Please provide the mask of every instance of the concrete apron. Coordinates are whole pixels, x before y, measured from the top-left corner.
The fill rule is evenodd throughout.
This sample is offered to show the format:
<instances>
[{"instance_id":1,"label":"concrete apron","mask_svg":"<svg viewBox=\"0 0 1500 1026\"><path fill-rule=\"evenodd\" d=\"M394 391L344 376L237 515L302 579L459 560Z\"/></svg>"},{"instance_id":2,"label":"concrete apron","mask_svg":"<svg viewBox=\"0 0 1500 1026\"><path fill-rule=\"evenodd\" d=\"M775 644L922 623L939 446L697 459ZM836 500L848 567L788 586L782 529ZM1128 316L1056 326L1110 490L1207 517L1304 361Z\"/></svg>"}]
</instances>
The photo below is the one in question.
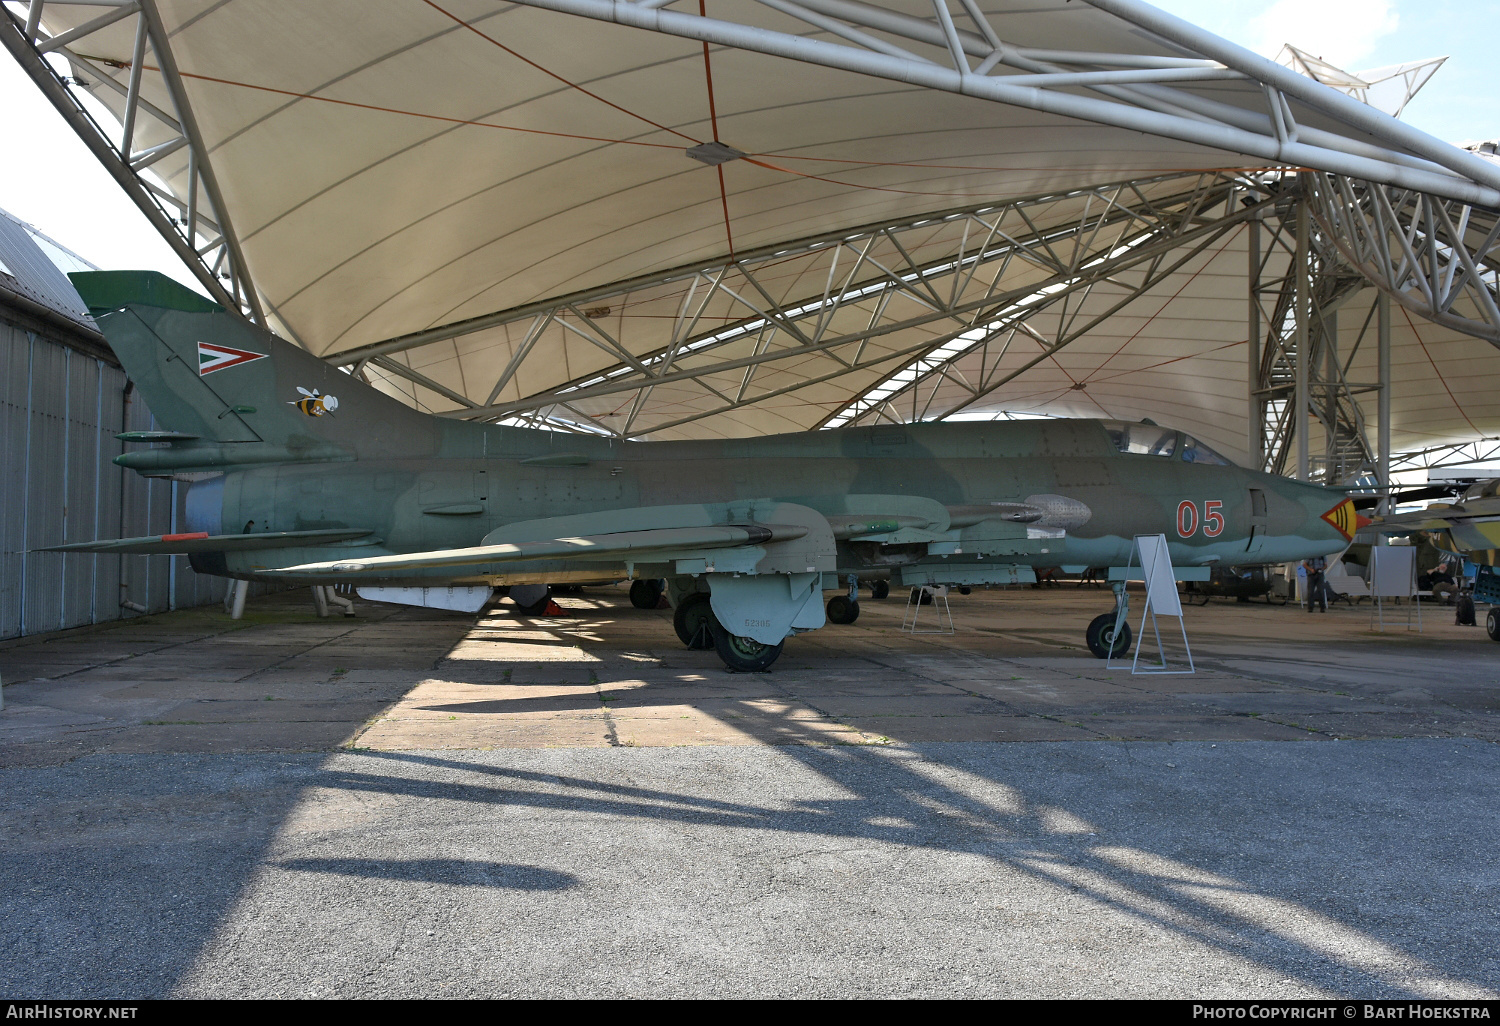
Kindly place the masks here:
<instances>
[{"instance_id":1,"label":"concrete apron","mask_svg":"<svg viewBox=\"0 0 1500 1026\"><path fill-rule=\"evenodd\" d=\"M682 650L664 611L639 611L609 589L561 597L569 618L519 619L503 605L478 618L360 604L357 620L317 620L304 593L254 601L241 622L200 609L0 648L8 704L0 717L1 910L16 957L0 960L0 991L19 996L839 996L1478 997L1500 990L1500 892L1495 647L1478 628L1456 628L1429 614L1426 634L1372 634L1362 610L1318 615L1227 602L1187 610L1199 675L1144 678L1109 672L1082 647L1082 626L1110 603L1103 590L1023 590L953 598L956 634L913 638L898 631L902 601L865 602L858 623L794 638L771 674L728 675L712 653Z\"/></svg>"}]
</instances>

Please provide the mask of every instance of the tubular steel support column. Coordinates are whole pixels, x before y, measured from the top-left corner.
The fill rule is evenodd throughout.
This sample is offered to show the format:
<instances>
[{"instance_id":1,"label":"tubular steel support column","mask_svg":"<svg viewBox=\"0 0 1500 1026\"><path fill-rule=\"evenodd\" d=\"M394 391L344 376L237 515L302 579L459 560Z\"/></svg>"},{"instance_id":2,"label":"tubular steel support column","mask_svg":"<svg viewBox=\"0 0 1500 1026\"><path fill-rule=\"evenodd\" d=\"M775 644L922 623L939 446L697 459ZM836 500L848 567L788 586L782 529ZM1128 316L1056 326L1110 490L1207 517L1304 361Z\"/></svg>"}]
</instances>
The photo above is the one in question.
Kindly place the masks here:
<instances>
[{"instance_id":1,"label":"tubular steel support column","mask_svg":"<svg viewBox=\"0 0 1500 1026\"><path fill-rule=\"evenodd\" d=\"M1256 216L1247 222L1248 242L1248 294L1247 409L1247 448L1248 458L1255 470L1263 470L1265 465L1264 448L1265 425L1264 398L1260 395L1261 373L1260 265L1261 261L1260 217Z\"/></svg>"},{"instance_id":2,"label":"tubular steel support column","mask_svg":"<svg viewBox=\"0 0 1500 1026\"><path fill-rule=\"evenodd\" d=\"M1390 499L1391 433L1391 336L1390 297L1386 292L1380 291L1377 296L1378 326L1378 451L1379 455L1378 472L1379 483L1384 491L1378 507L1379 514L1386 515L1391 512L1392 504ZM1380 535L1380 543L1384 543L1385 535Z\"/></svg>"},{"instance_id":3,"label":"tubular steel support column","mask_svg":"<svg viewBox=\"0 0 1500 1026\"><path fill-rule=\"evenodd\" d=\"M1340 469L1339 398L1337 387L1340 378L1339 371L1337 345L1338 315L1337 310L1331 310L1319 317L1318 325L1324 354L1323 413L1325 436L1325 470L1323 478L1325 484L1337 483Z\"/></svg>"},{"instance_id":4,"label":"tubular steel support column","mask_svg":"<svg viewBox=\"0 0 1500 1026\"><path fill-rule=\"evenodd\" d=\"M1299 481L1309 481L1309 394L1308 385L1309 367L1308 352L1310 333L1309 233L1308 207L1305 198L1299 198L1296 204L1296 250L1294 268L1295 280L1295 333L1294 430L1297 456L1296 477Z\"/></svg>"}]
</instances>

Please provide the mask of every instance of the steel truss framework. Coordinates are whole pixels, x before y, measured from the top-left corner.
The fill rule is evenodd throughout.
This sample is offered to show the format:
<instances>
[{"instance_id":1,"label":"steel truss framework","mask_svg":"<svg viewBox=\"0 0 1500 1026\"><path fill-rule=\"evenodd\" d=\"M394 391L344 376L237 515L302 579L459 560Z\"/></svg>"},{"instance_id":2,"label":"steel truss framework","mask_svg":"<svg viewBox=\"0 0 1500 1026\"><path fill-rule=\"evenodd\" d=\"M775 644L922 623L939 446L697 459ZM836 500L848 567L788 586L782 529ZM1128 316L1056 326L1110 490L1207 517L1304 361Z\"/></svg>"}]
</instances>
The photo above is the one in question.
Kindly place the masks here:
<instances>
[{"instance_id":1,"label":"steel truss framework","mask_svg":"<svg viewBox=\"0 0 1500 1026\"><path fill-rule=\"evenodd\" d=\"M1482 439L1475 441L1458 443L1393 454L1389 469L1394 473L1411 470L1492 463L1500 460L1500 439Z\"/></svg>"},{"instance_id":2,"label":"steel truss framework","mask_svg":"<svg viewBox=\"0 0 1500 1026\"><path fill-rule=\"evenodd\" d=\"M1198 256L1234 228L1259 216L1268 201L1250 194L1254 181L1227 174L1204 184L1178 212L1181 224L1195 227L1173 243L1169 237L1128 264L1115 266L1061 259L1056 254L1058 280L1037 290L1034 296L1012 304L1001 317L930 349L824 419L820 427L835 427L861 423L944 420L967 409L1082 338ZM1041 349L1016 367L1003 364L1018 336L1034 341ZM1059 307L1055 331L1044 335L1028 322L1041 312ZM1085 312L1085 303L1102 287L1110 287L1110 302L1102 309ZM940 393L944 384L959 397L943 399ZM974 369L967 373L959 366L961 362ZM1249 204L1237 209L1237 198Z\"/></svg>"},{"instance_id":3,"label":"steel truss framework","mask_svg":"<svg viewBox=\"0 0 1500 1026\"><path fill-rule=\"evenodd\" d=\"M1413 191L1350 181L1331 174L1305 174L1310 210L1328 244L1351 266L1407 308L1429 320L1500 345L1500 215L1496 211ZM1464 308L1477 312L1477 316L1463 313Z\"/></svg>"},{"instance_id":4,"label":"steel truss framework","mask_svg":"<svg viewBox=\"0 0 1500 1026\"><path fill-rule=\"evenodd\" d=\"M1085 1L1174 46L1183 57L1036 49L1010 45L974 0L932 0L931 18L852 0L755 0L826 40L665 9L678 0L518 0L525 4L975 97L1249 155L1267 163L1321 169L1301 176L1301 198L1273 188L1279 177L1202 173L951 211L777 247L438 327L341 354L333 362L455 406L444 414L641 437L830 383L846 389L813 426L944 418L978 402L1020 372L998 373L999 359L1019 334L1044 343L1043 361L1245 221L1255 224L1251 279L1251 449L1269 469L1344 480L1390 456L1384 439L1371 444L1359 397L1373 391L1388 401L1389 384L1345 381L1354 353L1338 353L1338 308L1367 280L1417 315L1500 345L1500 165L1438 142L1340 93L1134 0ZM153 0L8 0L0 28L6 47L214 297L260 324L276 313L253 287ZM496 327L513 333L507 365L486 393L454 389L422 371L421 352ZM581 340L604 360L563 384L528 392L517 384L558 333ZM675 311L654 346L628 345L605 317L647 295L673 298ZM77 83L52 66L56 56L119 94L120 132L106 131L78 98ZM134 46L123 87L88 54L91 35L132 27ZM1394 457L1391 467L1466 462L1490 453L1480 442ZM99 16L52 37L40 30L46 2L98 8ZM1260 111L1213 100L1191 88L1206 81L1249 84L1264 98ZM152 164L185 148L191 163L183 196L153 181ZM1123 297L1108 313L1082 315L1083 300L1105 284ZM820 288L788 291L772 279L798 261L799 282L815 271ZM692 391L680 414L653 414L654 396ZM1056 335L1041 339L1027 321L1042 311L1062 312ZM144 96L142 70L159 69L166 102ZM1325 423L1323 454L1308 453L1310 418ZM1073 203L1071 218L1042 220L1043 210ZM960 401L938 403L939 386L957 386Z\"/></svg>"},{"instance_id":5,"label":"steel truss framework","mask_svg":"<svg viewBox=\"0 0 1500 1026\"><path fill-rule=\"evenodd\" d=\"M1384 320L1373 334L1370 324L1381 304L1373 305L1348 353L1340 354L1339 308L1368 285L1364 278L1338 260L1338 252L1315 227L1293 179L1270 217L1253 222L1249 249L1250 333L1258 342L1250 352L1250 458L1267 471L1330 483L1347 481L1379 468L1380 448L1370 442L1366 417L1359 396L1370 393L1386 396L1388 369L1377 382L1349 382L1348 372L1368 336L1379 333L1388 367L1388 321ZM1315 419L1321 427L1325 450L1316 456L1310 452L1310 425Z\"/></svg>"},{"instance_id":6,"label":"steel truss framework","mask_svg":"<svg viewBox=\"0 0 1500 1026\"><path fill-rule=\"evenodd\" d=\"M930 373L951 377L950 364L959 355L990 349L1001 355L1037 312L1061 308L1069 331L1051 343L1058 350L1151 288L1259 210L1257 203L1224 213L1245 192L1243 180L1231 174L1201 173L1046 196L930 216L687 269L650 281L578 295L340 354L335 361L360 373L374 367L458 403L446 416L542 423L632 437L718 416L829 381L870 382L852 401L837 402L815 426L838 426L889 404L890 380ZM475 403L393 357L439 339L506 325L524 326L510 361L489 392L491 402ZM492 402L536 352L538 338L560 328L617 358L618 366L515 401ZM672 286L676 313L660 348L635 356L606 325L605 315L663 287ZM642 417L654 391L668 385L693 388L693 410L676 417ZM817 281L817 291L777 300L774 280L791 266L799 279ZM1083 301L1103 283L1125 291L1104 313L1080 317ZM996 372L965 386L976 399L1020 371L1003 378ZM797 367L790 380L762 380L775 364ZM933 411L917 404L905 419L928 419ZM1056 211L1061 205L1076 213L1060 223ZM1048 358L1045 350L1026 366Z\"/></svg>"},{"instance_id":7,"label":"steel truss framework","mask_svg":"<svg viewBox=\"0 0 1500 1026\"><path fill-rule=\"evenodd\" d=\"M1185 57L1028 48L1005 42L1002 24L983 12L976 0L958 0L956 13L947 0L930 0L933 17L918 17L890 6L847 0L756 0L791 19L798 33L665 9L683 0L517 0L529 6L964 95L1207 146L1277 164L1309 168L1500 208L1500 168L1418 131L1345 94L1137 0L1088 0L1084 2L1156 37ZM1213 81L1245 83L1262 93L1263 112L1215 100L1184 87ZM1322 116L1338 130L1298 122L1293 105ZM838 37L835 43L798 34L809 30Z\"/></svg>"},{"instance_id":8,"label":"steel truss framework","mask_svg":"<svg viewBox=\"0 0 1500 1026\"><path fill-rule=\"evenodd\" d=\"M55 0L51 3L98 8L101 14L72 29L49 37L41 28L44 0L0 4L0 37L8 50L216 301L264 325L263 302L254 288L181 81L154 0ZM134 41L127 84L122 87L88 55L90 36L123 23L133 29ZM82 102L83 84L60 72L48 58L63 56L71 66L121 94L120 132L106 131ZM190 165L186 195L181 197L155 181L149 169L164 157L187 148ZM143 70L158 69L167 89L167 108L143 96ZM164 141L138 146L147 119L158 129L148 134Z\"/></svg>"}]
</instances>

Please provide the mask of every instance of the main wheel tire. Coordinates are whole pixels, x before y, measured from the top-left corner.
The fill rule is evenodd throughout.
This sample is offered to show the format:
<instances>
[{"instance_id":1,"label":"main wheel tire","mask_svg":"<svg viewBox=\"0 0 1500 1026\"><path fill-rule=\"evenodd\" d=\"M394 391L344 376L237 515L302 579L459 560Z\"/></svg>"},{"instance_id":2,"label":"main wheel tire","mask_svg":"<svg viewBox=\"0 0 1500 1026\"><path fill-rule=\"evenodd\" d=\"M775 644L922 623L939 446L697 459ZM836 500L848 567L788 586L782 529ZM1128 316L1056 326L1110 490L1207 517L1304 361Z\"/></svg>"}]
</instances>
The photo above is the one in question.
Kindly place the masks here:
<instances>
[{"instance_id":1,"label":"main wheel tire","mask_svg":"<svg viewBox=\"0 0 1500 1026\"><path fill-rule=\"evenodd\" d=\"M1476 613L1474 601L1471 595L1464 594L1456 600L1455 621L1456 625L1472 626L1476 624Z\"/></svg>"},{"instance_id":2,"label":"main wheel tire","mask_svg":"<svg viewBox=\"0 0 1500 1026\"><path fill-rule=\"evenodd\" d=\"M691 594L680 600L674 613L673 624L678 637L687 648L694 650L705 650L714 648L713 629L715 619L711 606L709 595L700 592Z\"/></svg>"},{"instance_id":3,"label":"main wheel tire","mask_svg":"<svg viewBox=\"0 0 1500 1026\"><path fill-rule=\"evenodd\" d=\"M733 635L714 619L712 629L716 651L729 670L740 672L763 672L773 664L782 652L784 642L773 645L767 645L750 638Z\"/></svg>"},{"instance_id":4,"label":"main wheel tire","mask_svg":"<svg viewBox=\"0 0 1500 1026\"><path fill-rule=\"evenodd\" d=\"M931 594L921 587L911 589L911 601L915 602L920 605L931 605L933 600Z\"/></svg>"},{"instance_id":5,"label":"main wheel tire","mask_svg":"<svg viewBox=\"0 0 1500 1026\"><path fill-rule=\"evenodd\" d=\"M872 583L870 587L870 594L872 599L879 600L883 600L888 597L890 589L889 582L884 580L877 580Z\"/></svg>"},{"instance_id":6,"label":"main wheel tire","mask_svg":"<svg viewBox=\"0 0 1500 1026\"><path fill-rule=\"evenodd\" d=\"M642 579L632 582L629 591L630 601L635 608L642 609L655 609L659 603L663 590L663 582L657 579Z\"/></svg>"},{"instance_id":7,"label":"main wheel tire","mask_svg":"<svg viewBox=\"0 0 1500 1026\"><path fill-rule=\"evenodd\" d=\"M1129 654L1130 649L1131 633L1128 623L1121 623L1117 636L1115 631L1116 613L1110 612L1094 618L1090 623L1086 632L1086 639L1088 647L1095 656L1102 659Z\"/></svg>"},{"instance_id":8,"label":"main wheel tire","mask_svg":"<svg viewBox=\"0 0 1500 1026\"><path fill-rule=\"evenodd\" d=\"M1486 630L1488 635L1493 641L1500 642L1500 611L1493 607L1489 611L1486 618Z\"/></svg>"},{"instance_id":9,"label":"main wheel tire","mask_svg":"<svg viewBox=\"0 0 1500 1026\"><path fill-rule=\"evenodd\" d=\"M853 624L858 618L860 610L858 602L850 599L847 595L836 595L828 601L826 608L827 619L831 622L838 624Z\"/></svg>"}]
</instances>

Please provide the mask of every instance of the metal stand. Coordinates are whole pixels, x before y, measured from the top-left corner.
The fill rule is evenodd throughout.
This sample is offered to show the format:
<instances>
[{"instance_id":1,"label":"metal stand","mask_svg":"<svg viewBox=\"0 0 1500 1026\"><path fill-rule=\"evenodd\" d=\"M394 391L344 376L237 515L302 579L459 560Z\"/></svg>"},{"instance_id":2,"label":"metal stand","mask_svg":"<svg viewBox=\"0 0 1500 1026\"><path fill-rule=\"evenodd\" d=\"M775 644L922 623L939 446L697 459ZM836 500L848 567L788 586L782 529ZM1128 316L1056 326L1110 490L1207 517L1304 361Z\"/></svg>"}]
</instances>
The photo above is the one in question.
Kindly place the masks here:
<instances>
[{"instance_id":1,"label":"metal stand","mask_svg":"<svg viewBox=\"0 0 1500 1026\"><path fill-rule=\"evenodd\" d=\"M901 629L910 634L954 634L955 630L947 597L948 585L924 585L909 592L907 605ZM920 598L923 593L931 596L933 609L937 619L936 626L919 630L918 622L922 605ZM945 629L942 622L946 616L947 625ZM937 605L941 599L941 608Z\"/></svg>"},{"instance_id":2,"label":"metal stand","mask_svg":"<svg viewBox=\"0 0 1500 1026\"><path fill-rule=\"evenodd\" d=\"M1188 675L1196 672L1186 632L1184 619L1165 535L1136 536L1127 569L1133 564L1136 553L1140 554L1146 593L1146 599L1131 667L1131 675ZM1177 617L1189 665L1187 670L1169 670L1157 619L1158 614ZM1144 641L1144 629L1148 616L1151 622L1160 660L1160 664L1141 669L1139 663ZM1128 614L1127 581L1121 581L1117 592L1116 637L1126 621ZM1124 668L1115 665L1112 653L1106 664L1107 669Z\"/></svg>"},{"instance_id":3,"label":"metal stand","mask_svg":"<svg viewBox=\"0 0 1500 1026\"><path fill-rule=\"evenodd\" d=\"M1410 603L1407 607L1406 630L1412 630L1412 610L1416 611L1416 631L1422 632L1420 605L1420 598L1416 593L1415 551L1409 547L1397 546L1379 546L1372 548L1370 574L1373 600L1371 626L1384 632L1383 601L1384 597L1409 598Z\"/></svg>"}]
</instances>

